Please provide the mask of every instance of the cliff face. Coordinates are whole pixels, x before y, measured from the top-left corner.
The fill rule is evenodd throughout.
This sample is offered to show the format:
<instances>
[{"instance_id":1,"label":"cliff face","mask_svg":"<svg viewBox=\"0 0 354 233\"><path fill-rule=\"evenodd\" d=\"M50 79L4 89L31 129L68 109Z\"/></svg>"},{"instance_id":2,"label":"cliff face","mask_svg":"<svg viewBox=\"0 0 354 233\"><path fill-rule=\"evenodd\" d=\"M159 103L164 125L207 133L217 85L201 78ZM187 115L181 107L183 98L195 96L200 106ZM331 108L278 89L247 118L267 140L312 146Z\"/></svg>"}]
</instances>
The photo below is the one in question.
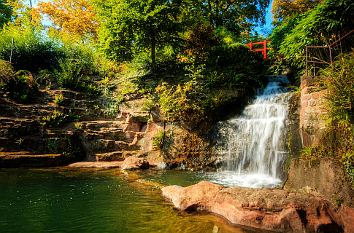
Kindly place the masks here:
<instances>
[{"instance_id":1,"label":"cliff face","mask_svg":"<svg viewBox=\"0 0 354 233\"><path fill-rule=\"evenodd\" d=\"M316 151L317 155L306 158L306 156L297 157L292 159L288 171L288 178L284 187L289 190L308 188L314 189L333 203L338 205L343 204L350 206L354 206L354 195L353 188L344 170L342 165L335 156L331 157L330 154L335 146L336 142L329 138L330 129L327 125L326 121L328 118L328 112L326 108L326 98L327 90L321 86L321 80L310 77L302 77L301 84L300 106L298 110L299 114L299 126L298 131L301 138L301 143L304 150Z\"/></svg>"}]
</instances>

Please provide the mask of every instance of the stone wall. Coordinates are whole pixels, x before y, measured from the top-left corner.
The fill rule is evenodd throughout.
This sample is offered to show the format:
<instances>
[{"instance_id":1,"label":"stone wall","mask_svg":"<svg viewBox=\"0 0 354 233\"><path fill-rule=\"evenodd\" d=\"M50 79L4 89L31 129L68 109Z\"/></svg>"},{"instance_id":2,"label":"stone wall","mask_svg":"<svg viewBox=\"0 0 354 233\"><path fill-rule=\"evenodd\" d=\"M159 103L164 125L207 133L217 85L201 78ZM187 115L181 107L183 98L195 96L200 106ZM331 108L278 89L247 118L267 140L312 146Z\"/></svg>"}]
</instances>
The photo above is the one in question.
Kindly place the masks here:
<instances>
[{"instance_id":1,"label":"stone wall","mask_svg":"<svg viewBox=\"0 0 354 233\"><path fill-rule=\"evenodd\" d=\"M344 204L350 206L354 206L354 193L350 182L341 164L337 158L330 157L325 151L331 151L332 142L326 135L329 129L326 125L326 121L328 114L326 107L326 97L327 91L321 84L321 78L302 77L301 84L301 93L299 111L299 129L302 147L314 148L318 147L322 148L321 153L307 159L297 158L293 156L288 171L288 177L284 187L289 190L304 189L314 189L334 204Z\"/></svg>"},{"instance_id":2,"label":"stone wall","mask_svg":"<svg viewBox=\"0 0 354 233\"><path fill-rule=\"evenodd\" d=\"M327 90L322 87L320 80L312 77L307 77L303 76L301 80L300 114L299 118L300 122L300 132L302 143L304 147L312 147L320 145L325 133L326 129L326 119L327 113L325 99L326 94Z\"/></svg>"}]
</instances>

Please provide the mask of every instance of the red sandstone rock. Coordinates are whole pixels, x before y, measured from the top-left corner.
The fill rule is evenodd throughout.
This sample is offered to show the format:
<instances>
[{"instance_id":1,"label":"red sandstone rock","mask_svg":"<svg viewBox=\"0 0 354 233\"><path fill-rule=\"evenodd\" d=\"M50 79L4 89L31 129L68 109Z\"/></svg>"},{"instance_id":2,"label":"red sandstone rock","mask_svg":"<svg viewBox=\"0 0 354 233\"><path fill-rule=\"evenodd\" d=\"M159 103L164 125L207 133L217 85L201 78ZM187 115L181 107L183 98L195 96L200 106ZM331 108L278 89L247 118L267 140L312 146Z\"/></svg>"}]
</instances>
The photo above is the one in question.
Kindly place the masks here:
<instances>
[{"instance_id":1,"label":"red sandstone rock","mask_svg":"<svg viewBox=\"0 0 354 233\"><path fill-rule=\"evenodd\" d=\"M348 223L353 220L354 215L351 208L342 210L348 215L340 217L330 203L321 197L316 196L304 193L292 193L284 190L272 189L226 188L219 185L204 181L197 184L185 188L178 186L170 186L162 188L162 192L163 196L172 202L177 209L188 211L202 210L217 214L224 217L234 224L246 226L260 229L281 232L341 232L344 227L345 232L352 233L352 228Z\"/></svg>"},{"instance_id":2,"label":"red sandstone rock","mask_svg":"<svg viewBox=\"0 0 354 233\"><path fill-rule=\"evenodd\" d=\"M147 160L143 158L133 157L135 156L131 156L129 157L128 157L124 160L122 165L121 168L123 170L130 170L141 169L145 169L149 168L149 164Z\"/></svg>"}]
</instances>

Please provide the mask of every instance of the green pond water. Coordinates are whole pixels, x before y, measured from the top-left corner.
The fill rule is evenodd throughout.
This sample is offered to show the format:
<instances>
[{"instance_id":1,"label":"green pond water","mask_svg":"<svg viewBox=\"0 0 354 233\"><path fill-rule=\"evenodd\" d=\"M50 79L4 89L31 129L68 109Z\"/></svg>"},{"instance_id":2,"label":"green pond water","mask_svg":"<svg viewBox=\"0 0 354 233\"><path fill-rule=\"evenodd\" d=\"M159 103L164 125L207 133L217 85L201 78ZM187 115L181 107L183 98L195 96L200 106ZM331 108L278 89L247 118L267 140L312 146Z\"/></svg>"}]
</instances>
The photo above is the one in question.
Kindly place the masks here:
<instances>
[{"instance_id":1,"label":"green pond water","mask_svg":"<svg viewBox=\"0 0 354 233\"><path fill-rule=\"evenodd\" d=\"M203 214L188 214L177 211L168 203L162 199L160 191L152 186L147 186L135 181L127 176L115 170L73 170L56 168L54 169L0 169L0 232L33 233L39 232L64 233L68 232L83 233L109 232L126 233L156 233L160 232L175 233L226 233L230 232L244 233L253 231L238 228L230 225L225 221L215 216ZM146 171L132 175L139 176L149 181L167 184L189 185L197 182L203 178L200 174L191 172L173 171Z\"/></svg>"}]
</instances>

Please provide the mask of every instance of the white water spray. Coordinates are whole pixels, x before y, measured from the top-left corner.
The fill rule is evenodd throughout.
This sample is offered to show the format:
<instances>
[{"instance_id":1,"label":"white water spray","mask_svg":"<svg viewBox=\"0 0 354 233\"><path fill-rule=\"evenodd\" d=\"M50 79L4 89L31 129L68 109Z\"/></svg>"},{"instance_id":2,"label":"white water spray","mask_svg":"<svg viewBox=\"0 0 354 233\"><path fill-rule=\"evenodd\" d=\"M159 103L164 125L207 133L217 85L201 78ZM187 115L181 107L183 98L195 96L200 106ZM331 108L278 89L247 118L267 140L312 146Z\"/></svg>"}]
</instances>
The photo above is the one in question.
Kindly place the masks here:
<instances>
[{"instance_id":1,"label":"white water spray","mask_svg":"<svg viewBox=\"0 0 354 233\"><path fill-rule=\"evenodd\" d=\"M221 136L221 153L225 159L224 164L220 171L210 177L214 181L226 185L235 185L245 187L273 187L281 184L282 168L287 155L286 146L285 124L288 113L288 103L290 96L282 86L280 80L270 81L262 93L257 96L253 103L247 106L241 116L235 117L225 122L220 123L219 133Z\"/></svg>"}]
</instances>

